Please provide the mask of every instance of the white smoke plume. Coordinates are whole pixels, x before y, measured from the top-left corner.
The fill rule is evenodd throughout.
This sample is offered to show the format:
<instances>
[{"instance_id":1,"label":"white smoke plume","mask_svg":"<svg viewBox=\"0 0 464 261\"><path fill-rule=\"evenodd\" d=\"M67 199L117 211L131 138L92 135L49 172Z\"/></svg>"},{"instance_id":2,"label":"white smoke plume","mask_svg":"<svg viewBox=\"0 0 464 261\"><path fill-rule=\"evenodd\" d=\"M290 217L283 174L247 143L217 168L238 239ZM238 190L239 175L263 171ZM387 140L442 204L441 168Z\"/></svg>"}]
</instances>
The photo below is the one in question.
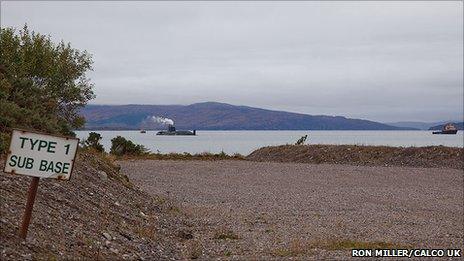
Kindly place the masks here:
<instances>
[{"instance_id":1,"label":"white smoke plume","mask_svg":"<svg viewBox=\"0 0 464 261\"><path fill-rule=\"evenodd\" d=\"M152 116L152 120L156 123L167 125L174 125L174 121L172 119L156 116Z\"/></svg>"}]
</instances>

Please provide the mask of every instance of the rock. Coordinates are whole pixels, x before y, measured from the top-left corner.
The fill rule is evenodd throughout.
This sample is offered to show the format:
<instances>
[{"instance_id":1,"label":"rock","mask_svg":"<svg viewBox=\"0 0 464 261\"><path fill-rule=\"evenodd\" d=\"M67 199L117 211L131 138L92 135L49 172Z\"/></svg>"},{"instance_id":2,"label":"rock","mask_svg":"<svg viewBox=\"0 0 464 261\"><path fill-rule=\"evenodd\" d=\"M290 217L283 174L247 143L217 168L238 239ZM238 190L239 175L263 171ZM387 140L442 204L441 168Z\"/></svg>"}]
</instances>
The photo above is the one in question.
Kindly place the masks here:
<instances>
[{"instance_id":1,"label":"rock","mask_svg":"<svg viewBox=\"0 0 464 261\"><path fill-rule=\"evenodd\" d=\"M106 232L104 232L103 235L106 239L111 240L112 238L110 234Z\"/></svg>"},{"instance_id":2,"label":"rock","mask_svg":"<svg viewBox=\"0 0 464 261\"><path fill-rule=\"evenodd\" d=\"M107 173L103 171L98 171L97 173L100 179L105 180L109 179L108 178Z\"/></svg>"},{"instance_id":3,"label":"rock","mask_svg":"<svg viewBox=\"0 0 464 261\"><path fill-rule=\"evenodd\" d=\"M122 232L119 232L119 234L123 236L125 238L130 241L132 240L132 236L130 234Z\"/></svg>"},{"instance_id":4,"label":"rock","mask_svg":"<svg viewBox=\"0 0 464 261\"><path fill-rule=\"evenodd\" d=\"M22 257L25 259L31 259L32 255L33 254L22 254Z\"/></svg>"},{"instance_id":5,"label":"rock","mask_svg":"<svg viewBox=\"0 0 464 261\"><path fill-rule=\"evenodd\" d=\"M114 204L117 206L121 206L121 204L120 203L116 201Z\"/></svg>"},{"instance_id":6,"label":"rock","mask_svg":"<svg viewBox=\"0 0 464 261\"><path fill-rule=\"evenodd\" d=\"M146 219L148 217L144 212L140 211L140 216Z\"/></svg>"}]
</instances>

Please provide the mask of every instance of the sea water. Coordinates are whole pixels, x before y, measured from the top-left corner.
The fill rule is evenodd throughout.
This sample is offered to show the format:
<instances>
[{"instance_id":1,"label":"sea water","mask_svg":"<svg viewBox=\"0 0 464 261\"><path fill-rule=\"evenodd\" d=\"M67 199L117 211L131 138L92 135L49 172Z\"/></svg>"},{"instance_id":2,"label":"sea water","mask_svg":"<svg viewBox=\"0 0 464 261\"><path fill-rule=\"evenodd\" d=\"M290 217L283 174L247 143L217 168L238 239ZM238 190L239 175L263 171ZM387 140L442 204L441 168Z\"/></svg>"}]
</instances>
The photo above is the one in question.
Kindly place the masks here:
<instances>
[{"instance_id":1,"label":"sea water","mask_svg":"<svg viewBox=\"0 0 464 261\"><path fill-rule=\"evenodd\" d=\"M239 153L243 155L247 155L256 149L266 146L277 145L294 144L302 135L309 135L306 144L329 144L338 145L342 144L357 145L378 145L402 147L416 146L415 147L438 145L453 147L464 147L464 135L463 131L459 131L456 135L433 135L431 131L314 131L310 130L306 131L203 131L199 130L196 136L160 136L156 135L157 131L147 131L145 134L138 131L93 131L100 134L103 138L101 142L108 152L111 146L111 139L117 136L121 136L137 144L141 144L153 152L168 153L172 152L181 153L200 153L204 152L219 153L223 151L228 154ZM90 131L76 131L78 138L83 139L87 138Z\"/></svg>"}]
</instances>

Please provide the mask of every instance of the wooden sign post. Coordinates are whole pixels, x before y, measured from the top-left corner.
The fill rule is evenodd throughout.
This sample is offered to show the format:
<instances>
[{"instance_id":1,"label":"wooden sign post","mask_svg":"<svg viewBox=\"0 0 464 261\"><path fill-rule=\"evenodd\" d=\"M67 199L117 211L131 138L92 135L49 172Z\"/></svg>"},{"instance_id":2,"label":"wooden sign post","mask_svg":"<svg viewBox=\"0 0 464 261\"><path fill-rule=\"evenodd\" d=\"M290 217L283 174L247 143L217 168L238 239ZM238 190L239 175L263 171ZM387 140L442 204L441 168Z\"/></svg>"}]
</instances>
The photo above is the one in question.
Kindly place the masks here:
<instances>
[{"instance_id":1,"label":"wooden sign post","mask_svg":"<svg viewBox=\"0 0 464 261\"><path fill-rule=\"evenodd\" d=\"M25 212L20 230L20 236L24 239L26 238L28 229L32 215L33 208L40 178L51 178L63 180L69 180L74 166L79 140L76 138L52 135L36 132L14 129L11 134L11 140L4 171L6 173L25 175L33 177L29 189Z\"/></svg>"},{"instance_id":2,"label":"wooden sign post","mask_svg":"<svg viewBox=\"0 0 464 261\"><path fill-rule=\"evenodd\" d=\"M23 218L22 224L20 230L20 236L24 239L26 239L27 233L31 218L32 214L33 206L34 204L37 191L40 178L38 177L33 177L29 188L28 195L25 212Z\"/></svg>"}]
</instances>

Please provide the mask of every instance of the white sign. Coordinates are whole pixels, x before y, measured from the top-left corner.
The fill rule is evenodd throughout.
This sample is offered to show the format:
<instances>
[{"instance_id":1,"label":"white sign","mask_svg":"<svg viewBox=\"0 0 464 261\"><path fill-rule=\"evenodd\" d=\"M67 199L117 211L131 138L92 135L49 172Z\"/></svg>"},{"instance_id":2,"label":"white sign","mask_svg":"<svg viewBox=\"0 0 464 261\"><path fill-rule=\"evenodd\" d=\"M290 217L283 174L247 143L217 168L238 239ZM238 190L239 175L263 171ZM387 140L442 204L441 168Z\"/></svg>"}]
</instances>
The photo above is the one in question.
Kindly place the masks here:
<instances>
[{"instance_id":1,"label":"white sign","mask_svg":"<svg viewBox=\"0 0 464 261\"><path fill-rule=\"evenodd\" d=\"M7 155L7 160L5 164L4 172L46 178L52 178L69 180L73 167L79 141L80 140L76 138L55 136L39 133L20 130L13 130L11 139L10 148Z\"/></svg>"}]
</instances>

